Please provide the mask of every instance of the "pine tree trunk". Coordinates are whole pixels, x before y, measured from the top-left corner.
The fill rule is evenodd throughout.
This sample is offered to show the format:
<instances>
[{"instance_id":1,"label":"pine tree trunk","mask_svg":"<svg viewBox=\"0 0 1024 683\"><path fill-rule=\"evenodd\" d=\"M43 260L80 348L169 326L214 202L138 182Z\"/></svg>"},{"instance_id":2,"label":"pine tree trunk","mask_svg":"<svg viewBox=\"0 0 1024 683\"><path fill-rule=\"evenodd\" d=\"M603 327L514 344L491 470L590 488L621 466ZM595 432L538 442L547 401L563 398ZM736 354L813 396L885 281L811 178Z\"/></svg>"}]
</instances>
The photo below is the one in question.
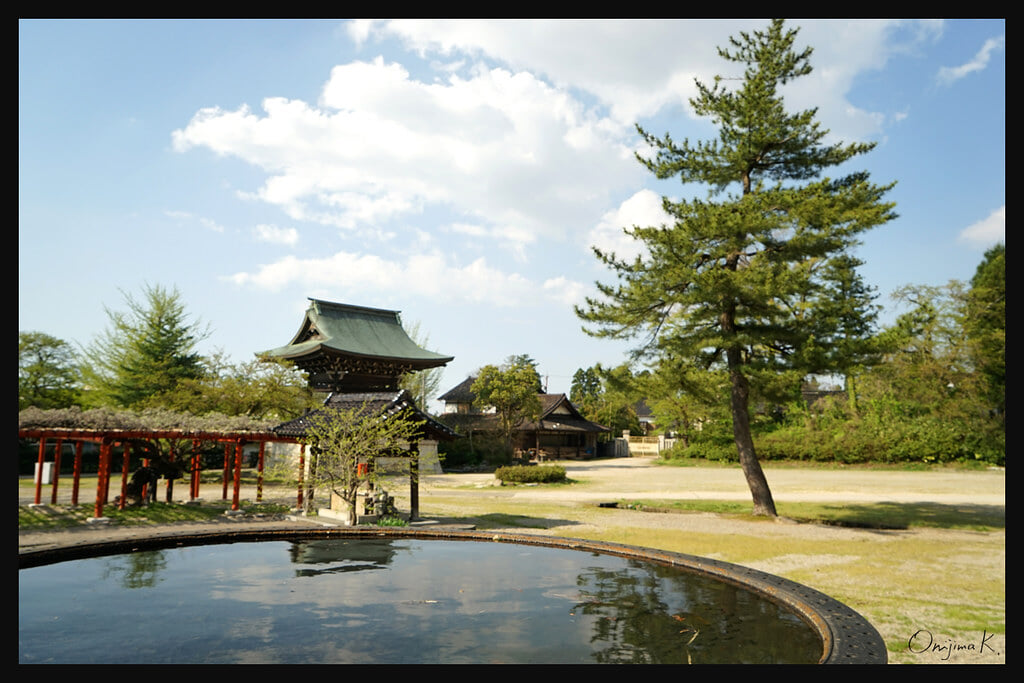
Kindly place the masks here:
<instances>
[{"instance_id":1,"label":"pine tree trunk","mask_svg":"<svg viewBox=\"0 0 1024 683\"><path fill-rule=\"evenodd\" d=\"M731 406L733 421L734 439L738 450L741 466L753 499L753 511L754 515L777 516L773 498L765 476L756 456L751 432L748 407L749 397L749 386L747 380L738 367L733 366L733 353L738 357L739 351L728 351L729 357L731 388Z\"/></svg>"}]
</instances>

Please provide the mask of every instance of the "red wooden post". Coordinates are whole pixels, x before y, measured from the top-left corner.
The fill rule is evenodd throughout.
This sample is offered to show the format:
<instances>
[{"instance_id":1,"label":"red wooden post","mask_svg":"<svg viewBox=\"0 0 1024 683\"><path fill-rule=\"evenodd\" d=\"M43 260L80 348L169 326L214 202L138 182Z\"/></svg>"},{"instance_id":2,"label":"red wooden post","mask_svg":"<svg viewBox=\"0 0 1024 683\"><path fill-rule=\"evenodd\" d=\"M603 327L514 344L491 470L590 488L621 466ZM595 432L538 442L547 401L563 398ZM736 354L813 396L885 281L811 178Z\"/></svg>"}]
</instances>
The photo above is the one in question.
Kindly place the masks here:
<instances>
[{"instance_id":1,"label":"red wooden post","mask_svg":"<svg viewBox=\"0 0 1024 683\"><path fill-rule=\"evenodd\" d=\"M227 500L227 491L230 468L230 458L231 444L226 442L225 447L224 465L223 474L223 481L222 500Z\"/></svg>"},{"instance_id":2,"label":"red wooden post","mask_svg":"<svg viewBox=\"0 0 1024 683\"><path fill-rule=\"evenodd\" d=\"M261 441L259 446L257 480L257 491L256 502L262 502L263 474L264 467L265 441Z\"/></svg>"},{"instance_id":3,"label":"red wooden post","mask_svg":"<svg viewBox=\"0 0 1024 683\"><path fill-rule=\"evenodd\" d=\"M124 442L122 464L122 472L121 489L119 507L120 510L124 510L126 503L127 484L130 467L130 449L128 442Z\"/></svg>"},{"instance_id":4,"label":"red wooden post","mask_svg":"<svg viewBox=\"0 0 1024 683\"><path fill-rule=\"evenodd\" d=\"M43 467L45 460L45 437L40 437L38 461L36 474L34 503L38 505L41 500L41 489L42 483Z\"/></svg>"},{"instance_id":5,"label":"red wooden post","mask_svg":"<svg viewBox=\"0 0 1024 683\"><path fill-rule=\"evenodd\" d=\"M56 506L57 500L60 467L60 461L63 444L63 440L59 437L56 444L54 463L54 476L52 484L51 504Z\"/></svg>"},{"instance_id":6,"label":"red wooden post","mask_svg":"<svg viewBox=\"0 0 1024 683\"><path fill-rule=\"evenodd\" d=\"M197 499L199 494L199 483L201 464L201 458L199 452L199 440L193 440L192 445L191 479L190 484L190 499L193 500Z\"/></svg>"},{"instance_id":7,"label":"red wooden post","mask_svg":"<svg viewBox=\"0 0 1024 683\"><path fill-rule=\"evenodd\" d=\"M299 467L298 480L297 509L302 511L303 503L303 481L305 465L305 444L302 444L300 448Z\"/></svg>"},{"instance_id":8,"label":"red wooden post","mask_svg":"<svg viewBox=\"0 0 1024 683\"><path fill-rule=\"evenodd\" d=\"M96 497L94 513L94 518L101 518L103 513L103 508L106 496L105 485L105 479L109 478L110 455L111 445L110 440L102 439L100 450L98 476Z\"/></svg>"},{"instance_id":9,"label":"red wooden post","mask_svg":"<svg viewBox=\"0 0 1024 683\"><path fill-rule=\"evenodd\" d=\"M239 507L240 481L241 475L241 469L243 454L243 440L239 439L236 444L235 455L235 461L233 483L233 490L232 511L237 511Z\"/></svg>"},{"instance_id":10,"label":"red wooden post","mask_svg":"<svg viewBox=\"0 0 1024 683\"><path fill-rule=\"evenodd\" d=\"M77 507L79 496L79 489L81 470L83 441L76 441L75 446L75 452L72 495L72 505Z\"/></svg>"}]
</instances>

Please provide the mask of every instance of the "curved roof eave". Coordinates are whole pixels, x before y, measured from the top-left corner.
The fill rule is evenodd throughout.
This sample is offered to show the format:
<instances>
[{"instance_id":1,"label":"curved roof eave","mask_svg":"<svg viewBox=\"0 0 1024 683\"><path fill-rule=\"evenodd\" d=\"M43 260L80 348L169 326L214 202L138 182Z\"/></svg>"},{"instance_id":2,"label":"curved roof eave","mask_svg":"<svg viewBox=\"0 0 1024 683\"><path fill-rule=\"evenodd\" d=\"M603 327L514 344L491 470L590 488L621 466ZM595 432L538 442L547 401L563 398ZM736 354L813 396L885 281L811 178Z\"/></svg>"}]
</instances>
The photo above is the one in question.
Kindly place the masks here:
<instances>
[{"instance_id":1,"label":"curved roof eave","mask_svg":"<svg viewBox=\"0 0 1024 683\"><path fill-rule=\"evenodd\" d=\"M421 348L411 339L401 325L398 311L362 307L311 299L311 303L299 330L288 345L264 352L258 355L293 360L314 356L318 354L337 353L357 357L407 362L422 368L445 365L455 358Z\"/></svg>"}]
</instances>

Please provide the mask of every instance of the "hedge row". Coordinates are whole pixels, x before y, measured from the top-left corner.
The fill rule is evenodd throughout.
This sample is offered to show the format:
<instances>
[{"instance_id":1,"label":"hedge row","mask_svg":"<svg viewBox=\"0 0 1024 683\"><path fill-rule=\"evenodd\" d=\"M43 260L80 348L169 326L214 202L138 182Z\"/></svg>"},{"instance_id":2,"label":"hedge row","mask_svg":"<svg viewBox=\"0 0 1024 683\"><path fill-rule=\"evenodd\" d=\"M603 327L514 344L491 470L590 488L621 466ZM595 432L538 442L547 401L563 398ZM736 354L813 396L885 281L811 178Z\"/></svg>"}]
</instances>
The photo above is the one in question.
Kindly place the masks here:
<instances>
[{"instance_id":1,"label":"hedge row","mask_svg":"<svg viewBox=\"0 0 1024 683\"><path fill-rule=\"evenodd\" d=\"M768 433L754 434L755 448L760 460L787 460L846 463L905 463L910 462L941 463L978 461L999 466L1005 466L1005 434L982 425L953 420L942 420L931 416L886 423L848 422L831 425L829 429L815 429L800 425L787 426ZM667 457L690 458L735 462L739 459L733 440L723 435L692 441L689 447L676 446Z\"/></svg>"},{"instance_id":2,"label":"hedge row","mask_svg":"<svg viewBox=\"0 0 1024 683\"><path fill-rule=\"evenodd\" d=\"M549 483L566 481L566 471L564 467L558 466L508 466L496 468L494 476L504 483Z\"/></svg>"}]
</instances>

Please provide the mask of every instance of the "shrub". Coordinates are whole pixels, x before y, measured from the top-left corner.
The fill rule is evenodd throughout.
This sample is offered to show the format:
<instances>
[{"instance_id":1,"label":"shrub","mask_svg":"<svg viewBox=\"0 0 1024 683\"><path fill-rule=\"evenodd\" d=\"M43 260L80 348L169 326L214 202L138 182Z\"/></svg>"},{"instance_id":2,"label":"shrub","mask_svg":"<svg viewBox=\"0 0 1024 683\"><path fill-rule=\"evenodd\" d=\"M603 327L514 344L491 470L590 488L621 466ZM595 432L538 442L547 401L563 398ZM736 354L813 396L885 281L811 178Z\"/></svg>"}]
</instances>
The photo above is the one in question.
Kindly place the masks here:
<instances>
[{"instance_id":1,"label":"shrub","mask_svg":"<svg viewBox=\"0 0 1024 683\"><path fill-rule=\"evenodd\" d=\"M560 466L505 466L496 469L495 476L504 483L542 483L563 482L566 478L565 468Z\"/></svg>"}]
</instances>

